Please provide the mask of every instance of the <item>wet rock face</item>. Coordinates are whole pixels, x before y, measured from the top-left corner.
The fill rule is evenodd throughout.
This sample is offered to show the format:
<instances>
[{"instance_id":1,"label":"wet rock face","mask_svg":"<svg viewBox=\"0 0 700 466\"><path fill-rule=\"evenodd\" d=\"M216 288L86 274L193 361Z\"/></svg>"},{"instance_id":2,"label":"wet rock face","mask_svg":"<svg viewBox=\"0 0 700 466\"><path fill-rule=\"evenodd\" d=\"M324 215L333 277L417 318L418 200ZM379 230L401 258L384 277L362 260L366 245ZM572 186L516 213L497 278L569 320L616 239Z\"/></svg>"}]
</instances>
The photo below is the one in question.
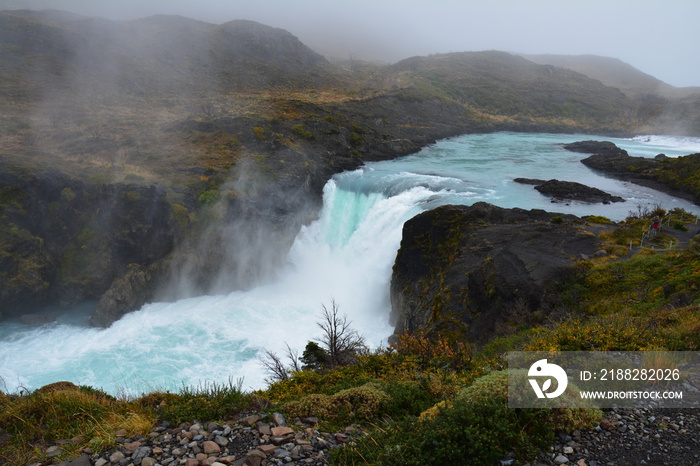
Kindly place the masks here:
<instances>
[{"instance_id":1,"label":"wet rock face","mask_svg":"<svg viewBox=\"0 0 700 466\"><path fill-rule=\"evenodd\" d=\"M163 191L157 188L123 184L101 185L80 181L54 171L33 172L9 169L0 173L0 212L3 218L0 234L0 306L5 316L28 314L50 303L73 304L100 296L116 277L123 275L130 264L146 264L165 256L172 248L178 231L172 219L171 208Z\"/></svg>"},{"instance_id":2,"label":"wet rock face","mask_svg":"<svg viewBox=\"0 0 700 466\"><path fill-rule=\"evenodd\" d=\"M391 286L392 317L396 335L422 331L430 333L456 333L482 345L499 333L507 333L509 326L525 321L536 321L561 310L552 289L574 273L573 266L583 254L592 254L599 249L599 239L582 230L583 221L574 216L550 213L540 210L505 209L484 203L478 203L471 206L444 206L418 215L404 224L402 243L394 265Z\"/></svg>"}]
</instances>

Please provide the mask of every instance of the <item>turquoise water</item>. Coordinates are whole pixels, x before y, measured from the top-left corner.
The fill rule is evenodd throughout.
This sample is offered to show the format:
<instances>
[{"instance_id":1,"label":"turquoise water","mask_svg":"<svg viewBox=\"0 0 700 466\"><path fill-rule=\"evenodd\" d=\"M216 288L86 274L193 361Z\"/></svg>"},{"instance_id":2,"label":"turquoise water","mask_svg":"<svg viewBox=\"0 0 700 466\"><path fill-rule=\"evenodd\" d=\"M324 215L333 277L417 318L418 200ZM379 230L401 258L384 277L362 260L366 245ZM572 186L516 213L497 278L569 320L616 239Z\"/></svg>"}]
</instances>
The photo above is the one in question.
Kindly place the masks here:
<instances>
[{"instance_id":1,"label":"turquoise water","mask_svg":"<svg viewBox=\"0 0 700 466\"><path fill-rule=\"evenodd\" d=\"M172 303L152 303L126 316L107 329L87 328L84 324L91 309L81 309L50 324L30 328L14 320L0 324L0 373L6 390L33 389L60 379L100 387L114 394L135 394L156 389L176 390L184 385L243 378L244 389L263 388L266 376L257 357L264 347L283 355L286 343L302 352L307 341L320 337L316 323L322 306L335 301L373 348L384 343L393 330L389 323L389 281L404 222L421 211L446 203L471 204L481 200L505 207L535 208L581 215L600 215L622 220L639 206L681 207L697 213L700 209L687 202L595 173L579 163L586 155L564 151L559 144L594 138L590 136L504 133L449 138L402 159L369 164L357 170L336 175L324 188L324 205L317 220L302 229L289 252L287 264L274 281L245 292L188 298ZM517 177L578 181L622 197L628 202L606 205L554 204L531 187L512 182ZM700 139L648 136L631 139L609 139L633 155L652 157L661 152L672 157L700 151Z\"/></svg>"}]
</instances>

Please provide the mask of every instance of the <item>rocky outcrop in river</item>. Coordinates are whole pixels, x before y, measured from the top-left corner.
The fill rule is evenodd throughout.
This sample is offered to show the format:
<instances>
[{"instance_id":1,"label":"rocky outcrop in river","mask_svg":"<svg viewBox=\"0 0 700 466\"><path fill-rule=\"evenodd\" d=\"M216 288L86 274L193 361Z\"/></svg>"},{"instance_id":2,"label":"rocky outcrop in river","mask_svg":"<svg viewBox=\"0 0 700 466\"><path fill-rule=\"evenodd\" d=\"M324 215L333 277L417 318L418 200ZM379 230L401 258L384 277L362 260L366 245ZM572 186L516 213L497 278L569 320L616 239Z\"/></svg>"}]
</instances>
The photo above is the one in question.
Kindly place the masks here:
<instances>
[{"instance_id":1,"label":"rocky outcrop in river","mask_svg":"<svg viewBox=\"0 0 700 466\"><path fill-rule=\"evenodd\" d=\"M676 158L670 158L663 154L659 154L653 158L634 156L630 156L627 152L608 141L582 141L563 145L565 149L575 152L592 154L580 162L590 168L604 173L615 178L644 186L700 204L700 193L696 182L692 179L692 175L700 164L700 154L693 154Z\"/></svg>"},{"instance_id":2,"label":"rocky outcrop in river","mask_svg":"<svg viewBox=\"0 0 700 466\"><path fill-rule=\"evenodd\" d=\"M471 206L444 206L418 215L404 224L402 242L394 265L391 286L392 318L396 334L419 332L457 334L481 345L497 335L509 333L511 328L523 322L538 323L552 313L567 312L554 288L575 274L574 265L583 257L599 251L599 239L585 230L585 222L575 216L551 213L540 210L504 209L485 203L477 203Z\"/></svg>"},{"instance_id":3,"label":"rocky outcrop in river","mask_svg":"<svg viewBox=\"0 0 700 466\"><path fill-rule=\"evenodd\" d=\"M623 198L609 194L599 189L587 186L580 183L553 179L548 181L535 179L517 178L513 181L524 184L532 184L536 190L545 195L550 196L553 202L559 202L576 201L590 203L599 203L608 204L611 202L625 202Z\"/></svg>"}]
</instances>

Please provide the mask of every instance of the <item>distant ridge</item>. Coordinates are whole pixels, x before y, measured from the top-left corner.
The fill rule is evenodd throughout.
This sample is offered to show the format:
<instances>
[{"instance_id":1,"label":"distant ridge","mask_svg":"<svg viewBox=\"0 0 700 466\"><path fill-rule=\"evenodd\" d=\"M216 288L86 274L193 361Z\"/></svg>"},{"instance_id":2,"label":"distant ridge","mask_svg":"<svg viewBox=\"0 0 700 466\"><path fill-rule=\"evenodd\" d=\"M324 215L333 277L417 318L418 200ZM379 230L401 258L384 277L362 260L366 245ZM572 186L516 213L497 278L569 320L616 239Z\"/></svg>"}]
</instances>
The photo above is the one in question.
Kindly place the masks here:
<instances>
[{"instance_id":1,"label":"distant ridge","mask_svg":"<svg viewBox=\"0 0 700 466\"><path fill-rule=\"evenodd\" d=\"M484 51L480 52L462 52L413 57L394 64L388 68L397 78L413 82L418 89L449 97L473 108L486 109L500 115L523 115L561 120L567 118L613 117L627 104L623 93L583 74L563 68L537 64L520 56L500 51Z\"/></svg>"},{"instance_id":2,"label":"distant ridge","mask_svg":"<svg viewBox=\"0 0 700 466\"><path fill-rule=\"evenodd\" d=\"M624 61L615 58L593 55L564 55L542 54L521 54L521 56L535 63L551 65L573 70L598 80L608 86L618 88L630 97L646 95L658 95L666 97L682 97L689 94L700 92L700 88L677 88L637 69Z\"/></svg>"},{"instance_id":3,"label":"distant ridge","mask_svg":"<svg viewBox=\"0 0 700 466\"><path fill-rule=\"evenodd\" d=\"M333 77L330 64L320 55L305 45L289 32L252 21L238 20L216 25L174 15L158 15L137 20L120 22L53 11L40 12L20 10L16 11L0 11L0 58L3 62L0 79L3 84L13 83L38 94L61 86L68 87L77 85L95 90L141 95L155 93L199 93L207 90L219 92L287 86L302 88L327 84Z\"/></svg>"}]
</instances>

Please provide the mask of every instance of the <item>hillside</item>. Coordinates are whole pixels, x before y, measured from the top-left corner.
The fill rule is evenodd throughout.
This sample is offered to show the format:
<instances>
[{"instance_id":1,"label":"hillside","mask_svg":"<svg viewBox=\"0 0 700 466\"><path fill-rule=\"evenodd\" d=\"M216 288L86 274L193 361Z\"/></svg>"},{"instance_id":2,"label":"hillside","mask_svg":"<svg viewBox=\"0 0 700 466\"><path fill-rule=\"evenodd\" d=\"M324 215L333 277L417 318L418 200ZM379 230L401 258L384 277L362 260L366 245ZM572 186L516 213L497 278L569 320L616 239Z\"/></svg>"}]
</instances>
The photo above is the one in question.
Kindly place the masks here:
<instances>
[{"instance_id":1,"label":"hillside","mask_svg":"<svg viewBox=\"0 0 700 466\"><path fill-rule=\"evenodd\" d=\"M654 77L640 71L619 59L592 55L547 55L521 55L525 58L535 63L550 65L573 70L597 80L608 86L617 88L629 95L666 95L677 89Z\"/></svg>"},{"instance_id":2,"label":"hillside","mask_svg":"<svg viewBox=\"0 0 700 466\"><path fill-rule=\"evenodd\" d=\"M616 58L588 55L521 55L527 59L536 63L569 69L580 73L599 81L607 86L619 89L636 103L635 117L641 117L638 133L696 134L700 129L700 120L698 113L700 106L700 87L677 88L643 72Z\"/></svg>"},{"instance_id":3,"label":"hillside","mask_svg":"<svg viewBox=\"0 0 700 466\"><path fill-rule=\"evenodd\" d=\"M490 51L446 54L409 58L389 67L389 74L399 82L410 82L416 91L445 97L458 101L476 114L486 114L495 119L536 122L540 124L582 126L595 131L627 129L622 122L624 109L631 104L620 91L605 86L581 74L550 66L543 66L504 52Z\"/></svg>"}]
</instances>

